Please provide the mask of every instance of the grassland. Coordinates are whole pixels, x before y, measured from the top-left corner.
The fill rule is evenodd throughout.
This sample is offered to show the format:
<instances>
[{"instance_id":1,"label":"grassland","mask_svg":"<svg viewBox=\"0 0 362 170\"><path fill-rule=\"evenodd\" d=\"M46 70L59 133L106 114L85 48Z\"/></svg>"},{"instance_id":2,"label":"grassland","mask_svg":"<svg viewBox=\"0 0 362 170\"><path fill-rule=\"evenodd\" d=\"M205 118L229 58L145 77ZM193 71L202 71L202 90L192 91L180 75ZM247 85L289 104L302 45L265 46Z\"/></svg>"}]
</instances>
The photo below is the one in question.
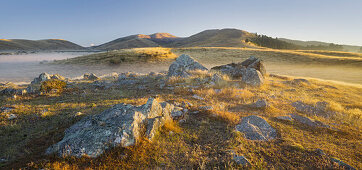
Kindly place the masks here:
<instances>
[{"instance_id":1,"label":"grassland","mask_svg":"<svg viewBox=\"0 0 362 170\"><path fill-rule=\"evenodd\" d=\"M115 50L99 53L84 56L63 60L55 61L54 64L71 64L90 65L99 64L114 65L118 65L124 63L148 62L160 62L168 60L175 59L177 56L171 52L168 48L153 47L151 48L143 48L125 49Z\"/></svg>"},{"instance_id":2,"label":"grassland","mask_svg":"<svg viewBox=\"0 0 362 170\"><path fill-rule=\"evenodd\" d=\"M93 81L71 81L63 93L50 95L28 95L14 98L7 96L1 96L0 105L16 108L11 112L19 117L9 121L3 114L0 118L0 157L10 160L0 164L0 168L16 168L83 169L87 168L96 169L113 168L117 167L126 169L163 168L207 169L242 168L232 161L232 151L240 155L244 155L252 164L251 168L257 169L272 168L284 168L288 169L301 168L319 168L323 169L332 167L327 157L318 155L315 150L320 148L328 155L342 160L358 169L362 168L361 126L362 122L362 85L352 85L309 79L309 83L293 83L294 77L278 76L267 76L265 84L261 87L246 87L238 81L226 79L214 85L197 85L200 80L208 78L211 74L201 72L193 77L185 79L172 79L167 82L167 87L173 88L159 88L159 82L151 78L145 85L144 80L132 85L122 84L111 78L103 78L107 82L113 85L109 88L95 88ZM123 148L114 148L96 159L48 156L44 155L45 149L62 138L64 130L85 116L98 113L117 103L144 104L149 96L157 96L158 101L166 101L174 103L188 102L192 104L190 111L201 111L197 114L191 114L181 123L177 121L169 121L160 131L154 141L142 140L134 146ZM319 101L329 102L328 110L339 113L329 119L318 115L309 117L329 125L332 128L312 128L299 123L276 120L275 116L284 115L297 112L290 104L296 101L301 101L313 105ZM268 142L251 141L244 138L241 133L235 131L235 126L242 118L250 115L259 115L268 121L278 132L278 139ZM258 99L266 99L270 105L265 109L251 109L244 106ZM199 106L212 106L211 110L200 110ZM205 99L204 100L194 99L195 94ZM146 90L138 90L140 85L145 86ZM218 93L216 89L222 89Z\"/></svg>"}]
</instances>

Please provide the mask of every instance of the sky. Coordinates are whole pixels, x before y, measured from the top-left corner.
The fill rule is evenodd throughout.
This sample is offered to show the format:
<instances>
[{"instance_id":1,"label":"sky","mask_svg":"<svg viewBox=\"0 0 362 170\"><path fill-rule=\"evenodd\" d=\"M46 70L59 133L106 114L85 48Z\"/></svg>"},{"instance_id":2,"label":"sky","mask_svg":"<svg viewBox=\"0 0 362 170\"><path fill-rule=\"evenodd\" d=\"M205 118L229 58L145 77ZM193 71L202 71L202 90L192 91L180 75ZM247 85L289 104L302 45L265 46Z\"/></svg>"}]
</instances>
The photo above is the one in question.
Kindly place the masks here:
<instances>
[{"instance_id":1,"label":"sky","mask_svg":"<svg viewBox=\"0 0 362 170\"><path fill-rule=\"evenodd\" d=\"M301 40L315 40L341 44L362 45L362 0L128 0L6 0L0 0L0 39L30 39L34 40L55 38L68 40L83 46L98 45L122 37L135 34L150 34L158 32L167 32L180 37L186 37L208 29L234 28L264 35Z\"/></svg>"}]
</instances>

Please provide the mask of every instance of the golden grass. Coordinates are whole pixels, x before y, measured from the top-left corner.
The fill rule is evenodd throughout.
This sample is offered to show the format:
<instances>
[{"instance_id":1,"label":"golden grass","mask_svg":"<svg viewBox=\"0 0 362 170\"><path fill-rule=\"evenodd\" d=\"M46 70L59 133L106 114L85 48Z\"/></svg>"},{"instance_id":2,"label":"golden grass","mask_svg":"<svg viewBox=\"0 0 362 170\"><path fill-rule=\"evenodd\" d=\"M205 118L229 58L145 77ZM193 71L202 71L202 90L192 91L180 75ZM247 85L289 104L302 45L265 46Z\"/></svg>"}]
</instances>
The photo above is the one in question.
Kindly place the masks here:
<instances>
[{"instance_id":1,"label":"golden grass","mask_svg":"<svg viewBox=\"0 0 362 170\"><path fill-rule=\"evenodd\" d=\"M82 64L86 65L93 64L100 64L117 65L122 63L147 62L157 62L170 60L176 58L177 56L171 52L169 48L154 47L150 48L144 48L124 49L116 50L87 55L69 59L56 61L53 63L58 64Z\"/></svg>"},{"instance_id":2,"label":"golden grass","mask_svg":"<svg viewBox=\"0 0 362 170\"><path fill-rule=\"evenodd\" d=\"M0 157L11 157L14 161L9 164L0 164L1 168L17 168L21 167L59 169L110 169L117 168L154 169L158 168L171 169L231 169L244 168L235 164L232 160L231 149L237 154L246 157L255 169L278 169L283 168L292 169L296 168L305 169L309 168L324 169L331 167L328 157L317 156L314 150L320 148L330 156L336 157L358 169L362 168L361 150L362 100L362 87L358 85L339 83L306 78L310 83L296 83L292 80L297 77L285 76L267 76L264 86L258 87L245 87L238 81L225 78L222 85L198 84L205 79L210 79L214 73L197 72L190 78L172 78L166 83L176 89L154 89L154 91L140 91L134 85L95 90L90 87L89 82L77 82L58 96L26 96L16 99L0 100L0 106L15 106L14 114L18 115L18 119L9 121L4 117L0 117L0 134L4 134L0 139L1 146L8 146L0 148ZM85 158L61 158L43 155L45 149L62 138L64 130L85 116L98 113L110 107L114 104L123 103L138 105L146 103L148 97L158 95L158 100L177 103L188 102L192 104L190 111L199 111L199 114L190 114L182 124L177 121L169 120L161 129L156 136L154 141L142 140L135 146L124 148L115 148L95 159ZM297 112L291 103L297 101L301 101L314 106L319 101L329 102L328 111L339 112L334 116L326 118L321 115L312 116L302 113L301 114L329 125L333 128L312 128L297 122L291 122L276 120L275 116L281 116ZM244 116L257 115L262 117L278 131L278 139L267 142L252 141L245 139L241 133L235 131L235 126ZM266 99L270 106L265 109L251 109L245 106L259 99ZM211 106L212 110L201 110L200 106ZM192 95L198 95L205 100L195 99ZM76 115L81 111L83 115Z\"/></svg>"},{"instance_id":3,"label":"golden grass","mask_svg":"<svg viewBox=\"0 0 362 170\"><path fill-rule=\"evenodd\" d=\"M0 41L4 41L11 42L13 40L7 39L0 39Z\"/></svg>"}]
</instances>

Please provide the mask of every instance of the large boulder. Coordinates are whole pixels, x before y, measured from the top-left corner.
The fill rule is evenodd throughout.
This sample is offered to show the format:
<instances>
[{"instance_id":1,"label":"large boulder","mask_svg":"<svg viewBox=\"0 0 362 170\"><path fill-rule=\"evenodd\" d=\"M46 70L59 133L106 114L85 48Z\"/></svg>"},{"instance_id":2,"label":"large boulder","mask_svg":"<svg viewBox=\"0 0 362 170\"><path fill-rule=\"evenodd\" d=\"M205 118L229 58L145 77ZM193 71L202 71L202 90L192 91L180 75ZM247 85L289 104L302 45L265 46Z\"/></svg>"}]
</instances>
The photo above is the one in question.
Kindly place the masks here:
<instances>
[{"instance_id":1,"label":"large boulder","mask_svg":"<svg viewBox=\"0 0 362 170\"><path fill-rule=\"evenodd\" d=\"M125 104L118 104L111 108L99 114L86 117L69 128L65 132L64 138L59 142L48 148L46 154L57 153L61 156L73 156L80 157L84 155L91 157L96 157L103 153L108 149L116 146L120 146L124 147L133 145L144 135L151 140L155 135L159 127L163 125L167 119L171 119L170 115L174 107L170 104L166 103L158 103L156 99L150 98L145 105L136 106Z\"/></svg>"},{"instance_id":2,"label":"large boulder","mask_svg":"<svg viewBox=\"0 0 362 170\"><path fill-rule=\"evenodd\" d=\"M253 116L244 117L241 122L236 126L236 130L241 132L244 133L246 138L252 140L269 140L273 139L277 137L277 133L275 129L268 124L264 119L258 116L252 115Z\"/></svg>"},{"instance_id":3,"label":"large boulder","mask_svg":"<svg viewBox=\"0 0 362 170\"><path fill-rule=\"evenodd\" d=\"M243 66L247 68L253 68L257 70L264 76L265 76L266 72L266 70L262 60L253 56L250 56L249 58L241 63L239 63Z\"/></svg>"},{"instance_id":4,"label":"large boulder","mask_svg":"<svg viewBox=\"0 0 362 170\"><path fill-rule=\"evenodd\" d=\"M196 61L191 57L189 55L183 54L176 59L176 61L171 64L169 68L168 75L166 76L170 77L174 77L172 76L179 77L188 77L191 75L190 71L203 70L208 70L208 69Z\"/></svg>"},{"instance_id":5,"label":"large boulder","mask_svg":"<svg viewBox=\"0 0 362 170\"><path fill-rule=\"evenodd\" d=\"M251 68L252 68L260 72L263 77L265 77L266 73L266 71L265 67L261 59L251 56L246 60L242 62L238 63L232 63L225 65L217 66L210 69L222 72L224 74L226 74L235 79L242 78L245 73L246 69Z\"/></svg>"},{"instance_id":6,"label":"large boulder","mask_svg":"<svg viewBox=\"0 0 362 170\"><path fill-rule=\"evenodd\" d=\"M248 85L253 86L260 86L264 83L264 79L261 73L257 70L253 68L247 68L245 71L245 72L242 77L242 82Z\"/></svg>"},{"instance_id":7,"label":"large boulder","mask_svg":"<svg viewBox=\"0 0 362 170\"><path fill-rule=\"evenodd\" d=\"M38 77L34 78L34 80L30 83L33 84L39 84L44 81L51 79L51 76L53 76L47 73L41 73Z\"/></svg>"}]
</instances>

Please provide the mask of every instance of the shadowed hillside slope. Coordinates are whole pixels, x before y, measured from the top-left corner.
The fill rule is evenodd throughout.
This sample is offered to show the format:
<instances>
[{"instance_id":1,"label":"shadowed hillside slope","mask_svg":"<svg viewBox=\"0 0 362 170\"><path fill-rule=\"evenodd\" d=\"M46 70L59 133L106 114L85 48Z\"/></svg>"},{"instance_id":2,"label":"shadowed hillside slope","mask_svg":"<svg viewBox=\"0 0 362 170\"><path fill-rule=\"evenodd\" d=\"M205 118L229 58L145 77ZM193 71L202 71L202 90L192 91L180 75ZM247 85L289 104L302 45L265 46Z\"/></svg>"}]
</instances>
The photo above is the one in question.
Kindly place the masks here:
<instances>
[{"instance_id":1,"label":"shadowed hillside slope","mask_svg":"<svg viewBox=\"0 0 362 170\"><path fill-rule=\"evenodd\" d=\"M16 51L20 50L29 51L40 51L47 50L45 51L62 50L84 50L85 48L72 42L60 39L55 39L35 40L15 39L0 39L0 51Z\"/></svg>"}]
</instances>

